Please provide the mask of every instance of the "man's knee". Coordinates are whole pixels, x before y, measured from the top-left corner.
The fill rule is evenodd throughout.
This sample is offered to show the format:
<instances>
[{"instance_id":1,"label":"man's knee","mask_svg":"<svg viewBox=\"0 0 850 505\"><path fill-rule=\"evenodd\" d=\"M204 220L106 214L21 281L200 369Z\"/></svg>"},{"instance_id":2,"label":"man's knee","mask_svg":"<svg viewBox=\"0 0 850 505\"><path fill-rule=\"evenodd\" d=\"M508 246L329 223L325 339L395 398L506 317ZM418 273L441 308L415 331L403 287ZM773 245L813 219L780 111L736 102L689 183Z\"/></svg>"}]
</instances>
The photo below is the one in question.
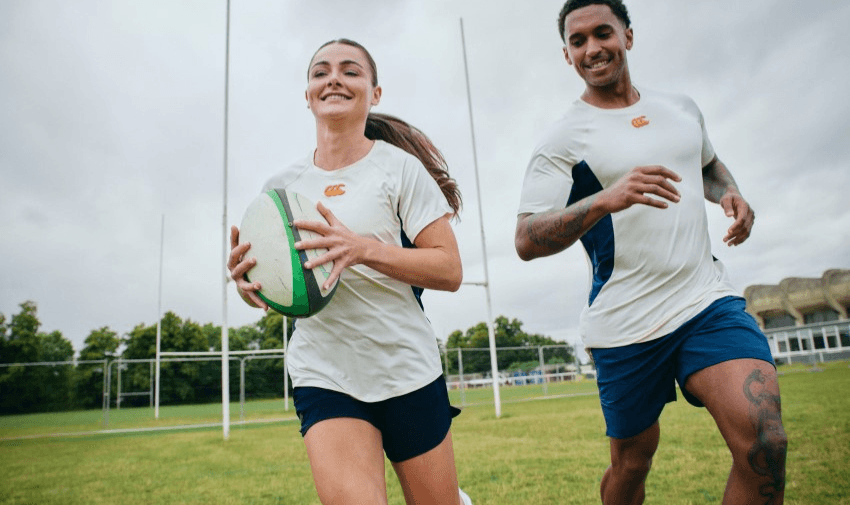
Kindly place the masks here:
<instances>
[{"instance_id":1,"label":"man's knee","mask_svg":"<svg viewBox=\"0 0 850 505\"><path fill-rule=\"evenodd\" d=\"M645 479L651 468L653 457L657 449L660 436L660 429L657 422L649 428L634 438L618 440L612 439L611 444L611 455L612 471L620 477L632 481Z\"/></svg>"},{"instance_id":2,"label":"man's knee","mask_svg":"<svg viewBox=\"0 0 850 505\"><path fill-rule=\"evenodd\" d=\"M748 469L758 475L766 477L777 485L784 482L787 447L787 437L780 419L774 422L761 424L756 435L756 439L752 444L747 452L747 459L746 464Z\"/></svg>"},{"instance_id":3,"label":"man's knee","mask_svg":"<svg viewBox=\"0 0 850 505\"><path fill-rule=\"evenodd\" d=\"M641 481L645 480L652 466L652 455L638 454L633 454L622 457L612 463L612 470L620 476L630 481Z\"/></svg>"}]
</instances>

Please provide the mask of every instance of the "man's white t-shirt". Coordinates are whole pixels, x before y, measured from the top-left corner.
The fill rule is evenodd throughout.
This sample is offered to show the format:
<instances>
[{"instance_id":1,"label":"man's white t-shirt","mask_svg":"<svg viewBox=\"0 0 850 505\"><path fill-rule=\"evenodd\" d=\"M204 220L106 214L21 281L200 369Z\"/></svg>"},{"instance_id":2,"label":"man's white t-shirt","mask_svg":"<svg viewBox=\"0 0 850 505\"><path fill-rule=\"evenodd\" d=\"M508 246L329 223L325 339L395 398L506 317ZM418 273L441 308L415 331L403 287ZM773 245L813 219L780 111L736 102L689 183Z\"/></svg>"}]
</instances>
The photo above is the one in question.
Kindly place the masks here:
<instances>
[{"instance_id":1,"label":"man's white t-shirt","mask_svg":"<svg viewBox=\"0 0 850 505\"><path fill-rule=\"evenodd\" d=\"M590 265L590 293L580 319L580 330L585 347L617 347L651 340L669 334L721 297L738 294L729 281L722 265L712 257L707 223L702 170L715 156L700 111L692 100L683 95L641 89L639 101L631 106L618 109L600 109L580 100L574 102L562 119L550 127L533 154L525 176L518 213L536 213L563 208L609 186L636 166L661 165L680 175L683 181L674 183L682 199L662 209L639 204L604 217L581 238Z\"/></svg>"},{"instance_id":2,"label":"man's white t-shirt","mask_svg":"<svg viewBox=\"0 0 850 505\"><path fill-rule=\"evenodd\" d=\"M442 374L442 367L435 333L421 306L420 290L363 265L354 265L343 270L335 296L322 311L311 317L298 320L288 348L287 366L295 387L319 387L345 393L364 402L381 401L417 390L432 382ZM262 190L285 188L301 194L316 202L321 201L347 227L356 234L398 246L409 245L426 226L452 211L437 184L418 159L402 150L382 141L376 141L368 154L353 164L337 170L327 171L314 166L312 154L269 179Z\"/></svg>"}]
</instances>

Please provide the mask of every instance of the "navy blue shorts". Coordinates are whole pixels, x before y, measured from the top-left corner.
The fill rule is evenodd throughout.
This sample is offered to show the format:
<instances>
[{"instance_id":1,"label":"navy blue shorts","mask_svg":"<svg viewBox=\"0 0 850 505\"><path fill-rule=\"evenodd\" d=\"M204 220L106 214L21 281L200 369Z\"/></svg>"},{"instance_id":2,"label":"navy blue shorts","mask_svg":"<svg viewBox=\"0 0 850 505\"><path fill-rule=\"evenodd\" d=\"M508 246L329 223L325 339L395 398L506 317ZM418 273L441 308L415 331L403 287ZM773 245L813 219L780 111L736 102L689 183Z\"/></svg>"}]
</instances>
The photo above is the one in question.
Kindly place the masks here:
<instances>
[{"instance_id":1,"label":"navy blue shorts","mask_svg":"<svg viewBox=\"0 0 850 505\"><path fill-rule=\"evenodd\" d=\"M402 462L425 453L439 445L447 436L453 418L459 414L460 410L450 405L444 376L440 376L435 381L420 389L401 396L374 403L363 402L343 393L315 387L299 387L294 389L294 402L297 414L301 422L301 433L303 437L314 424L327 419L344 417L365 420L381 432L384 451L391 462Z\"/></svg>"},{"instance_id":2,"label":"navy blue shorts","mask_svg":"<svg viewBox=\"0 0 850 505\"><path fill-rule=\"evenodd\" d=\"M686 381L691 374L722 362L737 359L759 359L775 365L766 338L753 318L745 310L746 301L739 297L726 297L716 301L695 317L670 334L654 340L615 348L592 348L591 352L597 371L597 381L603 413L607 427L606 435L612 438L623 439L638 435L657 421L665 404L677 400L675 381L677 381L686 400L697 407L703 406L699 400L685 390Z\"/></svg>"}]
</instances>

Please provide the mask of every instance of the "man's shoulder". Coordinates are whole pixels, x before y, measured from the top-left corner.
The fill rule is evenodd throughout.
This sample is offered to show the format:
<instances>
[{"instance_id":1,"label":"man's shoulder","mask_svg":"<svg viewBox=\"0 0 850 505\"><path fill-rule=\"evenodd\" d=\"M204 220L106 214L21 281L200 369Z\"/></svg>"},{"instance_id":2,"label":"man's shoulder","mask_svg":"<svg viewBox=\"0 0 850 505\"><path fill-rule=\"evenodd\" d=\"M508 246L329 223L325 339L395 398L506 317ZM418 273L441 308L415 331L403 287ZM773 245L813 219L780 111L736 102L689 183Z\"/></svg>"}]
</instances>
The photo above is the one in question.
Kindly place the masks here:
<instances>
[{"instance_id":1,"label":"man's shoulder","mask_svg":"<svg viewBox=\"0 0 850 505\"><path fill-rule=\"evenodd\" d=\"M651 103L664 104L664 105L673 106L691 111L700 111L692 97L682 92L641 87L639 90L641 94L641 98L646 100Z\"/></svg>"},{"instance_id":2,"label":"man's shoulder","mask_svg":"<svg viewBox=\"0 0 850 505\"><path fill-rule=\"evenodd\" d=\"M580 137L580 133L586 129L588 122L592 120L592 111L586 107L582 107L580 101L576 101L568 107L566 111L554 122L550 124L544 129L542 134L538 143L538 149L545 146L553 146L564 147L572 139L576 139Z\"/></svg>"}]
</instances>

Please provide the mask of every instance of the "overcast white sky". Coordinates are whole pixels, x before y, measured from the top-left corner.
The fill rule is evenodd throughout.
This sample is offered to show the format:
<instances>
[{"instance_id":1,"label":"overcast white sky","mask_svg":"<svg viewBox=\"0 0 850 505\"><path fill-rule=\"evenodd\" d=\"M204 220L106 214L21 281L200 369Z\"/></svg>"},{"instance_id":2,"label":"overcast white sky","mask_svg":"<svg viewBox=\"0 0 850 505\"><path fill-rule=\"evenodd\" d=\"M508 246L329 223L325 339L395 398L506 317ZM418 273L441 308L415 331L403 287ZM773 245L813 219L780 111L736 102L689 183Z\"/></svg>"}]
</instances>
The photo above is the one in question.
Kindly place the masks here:
<instances>
[{"instance_id":1,"label":"overcast white sky","mask_svg":"<svg viewBox=\"0 0 850 505\"><path fill-rule=\"evenodd\" d=\"M79 352L91 330L105 326L123 334L138 323L156 323L161 219L165 216L162 308L202 324L222 322L222 258L225 1L6 0L0 3L0 309L9 318L26 299L37 302L43 331L60 330ZM464 22L494 314L522 320L525 330L575 342L579 311L586 297L587 267L581 248L524 264L514 253L513 233L522 175L539 134L582 92L583 84L563 59L555 22L562 0L293 1L233 0L231 10L230 122L227 224L236 223L269 174L314 149L314 119L305 106L306 67L315 49L326 40L345 36L365 44L377 61L384 98L376 110L400 116L425 131L442 150L466 198L462 220L456 227L467 281L482 281L484 275L460 27ZM789 276L818 277L829 268L850 268L850 166L850 101L846 99L850 62L845 33L850 20L850 3L833 0L730 0L700 1L634 0L629 3L636 41L628 59L636 85L686 92L702 107L713 144L759 215L750 241L730 250L721 241L729 222L715 205L708 210L715 255L725 263L736 286L774 284ZM457 293L425 292L424 304L441 338L486 319L484 288L464 285ZM228 326L240 326L257 320L262 314L245 306L228 285Z\"/></svg>"}]
</instances>

